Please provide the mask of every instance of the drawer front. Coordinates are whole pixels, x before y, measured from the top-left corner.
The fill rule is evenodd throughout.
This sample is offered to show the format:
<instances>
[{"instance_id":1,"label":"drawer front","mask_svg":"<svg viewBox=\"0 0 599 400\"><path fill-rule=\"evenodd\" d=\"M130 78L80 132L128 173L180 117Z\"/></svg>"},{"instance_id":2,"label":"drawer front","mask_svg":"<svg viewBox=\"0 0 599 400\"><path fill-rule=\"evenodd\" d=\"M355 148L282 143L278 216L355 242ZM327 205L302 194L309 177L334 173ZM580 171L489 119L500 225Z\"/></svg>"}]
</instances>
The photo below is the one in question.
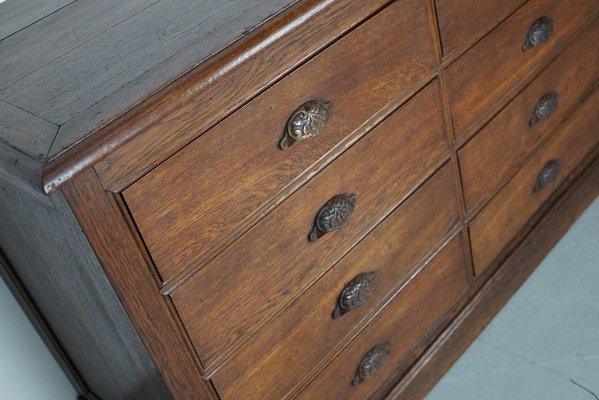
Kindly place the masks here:
<instances>
[{"instance_id":1,"label":"drawer front","mask_svg":"<svg viewBox=\"0 0 599 400\"><path fill-rule=\"evenodd\" d=\"M438 21L444 56L448 55L457 50L471 43L490 30L520 6L527 0L494 0L476 1L474 6L472 0L435 0Z\"/></svg>"},{"instance_id":2,"label":"drawer front","mask_svg":"<svg viewBox=\"0 0 599 400\"><path fill-rule=\"evenodd\" d=\"M386 298L405 283L414 274L415 268L425 257L456 225L459 218L454 181L450 166L446 165L437 173L347 255L330 271L290 306L263 331L245 345L239 352L214 374L212 381L222 399L281 399L307 380L313 371L329 358L330 354L365 324L369 317L378 310ZM344 300L343 307L339 307L340 293L353 294Z\"/></svg>"},{"instance_id":3,"label":"drawer front","mask_svg":"<svg viewBox=\"0 0 599 400\"><path fill-rule=\"evenodd\" d=\"M351 141L362 124L384 107L400 98L407 98L433 76L434 48L426 4L419 0L400 0L390 6L249 103L123 192L125 199L164 281L186 267L196 267L233 239L240 230L254 222L279 201L283 191L291 190L309 177L323 160L339 153ZM291 140L286 140L282 150L280 143L288 128L292 135L304 134L313 136L290 145Z\"/></svg>"},{"instance_id":4,"label":"drawer front","mask_svg":"<svg viewBox=\"0 0 599 400\"><path fill-rule=\"evenodd\" d=\"M473 257L476 272L480 273L498 256L501 251L580 162L588 154L599 144L599 114L597 110L599 106L599 91L596 90L560 127L531 158L517 174L481 212L474 220L470 227Z\"/></svg>"},{"instance_id":5,"label":"drawer front","mask_svg":"<svg viewBox=\"0 0 599 400\"><path fill-rule=\"evenodd\" d=\"M381 313L318 375L297 398L306 400L321 399L366 399L383 384L399 365L434 328L457 300L467 287L467 281L464 263L464 252L460 234L451 241Z\"/></svg>"},{"instance_id":6,"label":"drawer front","mask_svg":"<svg viewBox=\"0 0 599 400\"><path fill-rule=\"evenodd\" d=\"M507 99L517 86L540 68L541 64L557 53L569 37L583 26L599 11L599 3L595 0L530 0L456 61L446 71L447 87L455 133L458 138L468 136L481 126ZM535 44L533 47L527 39L532 32L537 32Z\"/></svg>"},{"instance_id":7,"label":"drawer front","mask_svg":"<svg viewBox=\"0 0 599 400\"><path fill-rule=\"evenodd\" d=\"M268 318L293 300L330 267L428 176L446 160L449 154L441 109L439 89L436 80L304 186L202 269L173 292L172 297L190 336L207 368L213 366L216 360L250 334L256 331ZM317 239L313 229L317 225L323 227L322 215L335 215L338 223L347 222L345 226ZM346 200L334 205L329 200L344 194ZM351 207L349 197L355 198L355 208L347 220Z\"/></svg>"},{"instance_id":8,"label":"drawer front","mask_svg":"<svg viewBox=\"0 0 599 400\"><path fill-rule=\"evenodd\" d=\"M593 22L553 63L487 125L459 152L459 157L466 205L469 210L475 207L482 201L490 196L499 185L511 176L542 139L554 128L593 86L599 77L599 19Z\"/></svg>"}]
</instances>

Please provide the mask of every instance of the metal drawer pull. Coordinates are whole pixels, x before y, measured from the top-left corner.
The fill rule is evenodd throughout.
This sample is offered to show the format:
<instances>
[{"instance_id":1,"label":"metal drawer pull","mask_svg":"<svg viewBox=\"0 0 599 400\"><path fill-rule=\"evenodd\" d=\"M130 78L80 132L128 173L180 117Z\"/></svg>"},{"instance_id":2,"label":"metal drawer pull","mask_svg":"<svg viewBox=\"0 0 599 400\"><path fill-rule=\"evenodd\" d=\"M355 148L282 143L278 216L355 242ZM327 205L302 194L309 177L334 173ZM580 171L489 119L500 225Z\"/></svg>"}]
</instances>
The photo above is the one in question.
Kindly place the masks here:
<instances>
[{"instance_id":1,"label":"metal drawer pull","mask_svg":"<svg viewBox=\"0 0 599 400\"><path fill-rule=\"evenodd\" d=\"M318 135L321 133L332 112L332 103L324 101L312 100L305 103L292 113L286 125L284 134L279 144L281 149L287 149L295 143Z\"/></svg>"},{"instance_id":2,"label":"metal drawer pull","mask_svg":"<svg viewBox=\"0 0 599 400\"><path fill-rule=\"evenodd\" d=\"M542 168L538 175L533 191L535 193L541 190L552 183L556 181L559 175L560 171L560 164L559 160L551 160Z\"/></svg>"},{"instance_id":3,"label":"metal drawer pull","mask_svg":"<svg viewBox=\"0 0 599 400\"><path fill-rule=\"evenodd\" d=\"M529 126L533 126L539 122L543 120L547 119L553 115L557 111L558 105L558 97L557 93L553 92L549 92L542 96L535 106L532 116L529 121Z\"/></svg>"},{"instance_id":4,"label":"metal drawer pull","mask_svg":"<svg viewBox=\"0 0 599 400\"><path fill-rule=\"evenodd\" d=\"M388 341L387 343L377 345L366 354L361 361L355 376L352 381L352 386L356 386L361 383L371 378L379 372L384 366L389 356L391 345Z\"/></svg>"},{"instance_id":5,"label":"metal drawer pull","mask_svg":"<svg viewBox=\"0 0 599 400\"><path fill-rule=\"evenodd\" d=\"M534 22L528 31L526 39L524 44L522 47L522 51L524 52L536 46L547 42L553 33L553 18L543 16Z\"/></svg>"},{"instance_id":6,"label":"metal drawer pull","mask_svg":"<svg viewBox=\"0 0 599 400\"><path fill-rule=\"evenodd\" d=\"M322 206L315 219L313 228L308 237L309 241L313 242L324 235L340 228L346 225L350 216L354 209L356 202L356 198L354 194L342 194L333 197Z\"/></svg>"},{"instance_id":7,"label":"metal drawer pull","mask_svg":"<svg viewBox=\"0 0 599 400\"><path fill-rule=\"evenodd\" d=\"M376 276L376 272L365 272L367 273L362 273L357 276L344 287L339 297L337 305L332 315L333 319L337 319L346 313L352 310L362 306L367 302L370 295L374 289L374 280Z\"/></svg>"}]
</instances>

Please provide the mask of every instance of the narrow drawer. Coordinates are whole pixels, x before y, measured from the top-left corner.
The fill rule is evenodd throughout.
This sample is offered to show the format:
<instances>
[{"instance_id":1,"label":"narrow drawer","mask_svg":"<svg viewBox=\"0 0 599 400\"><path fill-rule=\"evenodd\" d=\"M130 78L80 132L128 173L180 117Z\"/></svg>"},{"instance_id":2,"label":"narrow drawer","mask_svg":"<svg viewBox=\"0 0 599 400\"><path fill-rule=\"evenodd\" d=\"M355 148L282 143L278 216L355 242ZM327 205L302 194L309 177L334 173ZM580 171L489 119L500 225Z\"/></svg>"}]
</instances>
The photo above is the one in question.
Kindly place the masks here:
<instances>
[{"instance_id":1,"label":"narrow drawer","mask_svg":"<svg viewBox=\"0 0 599 400\"><path fill-rule=\"evenodd\" d=\"M398 99L406 99L434 75L434 48L426 4L419 0L400 0L391 5L249 103L123 192L130 211L164 280L169 280L176 272L202 263L280 201L280 197L307 179L324 160L341 152L361 125L384 107ZM295 127L290 131L317 135L291 145L288 139L282 150L280 143L287 126Z\"/></svg>"},{"instance_id":2,"label":"narrow drawer","mask_svg":"<svg viewBox=\"0 0 599 400\"><path fill-rule=\"evenodd\" d=\"M172 298L182 320L202 360L209 369L218 359L254 332L275 313L282 309L328 269L446 160L449 152L445 135L438 84L435 81L390 117L252 228L223 252L173 292ZM313 234L316 220L321 228L327 226L327 218L334 215L337 222L348 222L345 226L317 239ZM351 197L355 198L355 209L351 212Z\"/></svg>"},{"instance_id":3,"label":"narrow drawer","mask_svg":"<svg viewBox=\"0 0 599 400\"><path fill-rule=\"evenodd\" d=\"M574 32L582 28L599 10L599 3L595 0L530 0L456 61L446 71L448 93L456 137L460 138L468 136L483 125L493 113L509 100L508 98L520 84L538 70L543 63L557 53ZM534 31L537 39L534 47L528 39Z\"/></svg>"},{"instance_id":4,"label":"narrow drawer","mask_svg":"<svg viewBox=\"0 0 599 400\"><path fill-rule=\"evenodd\" d=\"M438 21L444 56L448 55L457 50L461 49L489 31L520 6L527 0L494 0L476 1L473 6L472 0L435 0Z\"/></svg>"},{"instance_id":5,"label":"narrow drawer","mask_svg":"<svg viewBox=\"0 0 599 400\"><path fill-rule=\"evenodd\" d=\"M557 59L469 142L459 152L459 156L466 206L470 210L476 207L493 193L499 185L512 175L543 138L563 119L599 79L599 19L593 22Z\"/></svg>"},{"instance_id":6,"label":"narrow drawer","mask_svg":"<svg viewBox=\"0 0 599 400\"><path fill-rule=\"evenodd\" d=\"M560 127L531 158L516 175L480 213L474 220L470 227L472 251L476 273L481 273L496 257L554 191L575 168L585 156L589 154L599 143L598 129L599 125L599 91L596 90Z\"/></svg>"},{"instance_id":7,"label":"narrow drawer","mask_svg":"<svg viewBox=\"0 0 599 400\"><path fill-rule=\"evenodd\" d=\"M398 366L435 327L457 300L467 287L467 281L464 263L464 253L461 236L457 235L425 268L387 307L384 311L363 330L309 385L297 398L306 400L323 399L366 399L379 388Z\"/></svg>"},{"instance_id":8,"label":"narrow drawer","mask_svg":"<svg viewBox=\"0 0 599 400\"><path fill-rule=\"evenodd\" d=\"M406 284L414 274L415 268L452 229L459 219L453 176L450 168L447 164L347 255L329 272L290 306L263 331L251 340L230 360L213 375L212 381L222 399L281 399L305 382L319 366L329 358L331 353L345 343L347 339L364 325L372 314L379 311L382 303L398 288ZM348 300L344 303L345 308L337 308L342 292L355 294L359 300L355 303Z\"/></svg>"}]
</instances>

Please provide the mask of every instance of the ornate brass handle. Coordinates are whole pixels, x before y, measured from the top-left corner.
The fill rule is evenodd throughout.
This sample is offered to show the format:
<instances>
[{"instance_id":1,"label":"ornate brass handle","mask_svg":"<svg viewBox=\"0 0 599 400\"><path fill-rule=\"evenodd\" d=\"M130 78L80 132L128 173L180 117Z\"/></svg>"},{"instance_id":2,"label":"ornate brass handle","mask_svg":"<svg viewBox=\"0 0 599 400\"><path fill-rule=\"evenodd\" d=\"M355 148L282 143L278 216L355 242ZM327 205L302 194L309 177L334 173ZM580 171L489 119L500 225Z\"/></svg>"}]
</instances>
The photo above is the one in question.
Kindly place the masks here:
<instances>
[{"instance_id":1,"label":"ornate brass handle","mask_svg":"<svg viewBox=\"0 0 599 400\"><path fill-rule=\"evenodd\" d=\"M559 160L550 160L541 170L538 175L533 191L535 193L541 190L550 184L556 181L559 175L560 171L560 164Z\"/></svg>"},{"instance_id":2,"label":"ornate brass handle","mask_svg":"<svg viewBox=\"0 0 599 400\"><path fill-rule=\"evenodd\" d=\"M539 122L548 118L555 113L558 107L558 97L557 93L553 92L549 92L542 96L535 106L533 113L529 121L529 126L533 126Z\"/></svg>"},{"instance_id":3,"label":"ornate brass handle","mask_svg":"<svg viewBox=\"0 0 599 400\"><path fill-rule=\"evenodd\" d=\"M286 125L284 134L279 144L281 149L286 149L293 145L294 143L319 135L323 129L331 114L332 110L332 103L324 101L312 100L305 103L292 113Z\"/></svg>"},{"instance_id":4,"label":"ornate brass handle","mask_svg":"<svg viewBox=\"0 0 599 400\"><path fill-rule=\"evenodd\" d=\"M552 18L543 16L534 22L528 31L526 39L524 44L522 47L522 51L524 52L536 46L547 42L553 33L553 22Z\"/></svg>"},{"instance_id":5,"label":"ornate brass handle","mask_svg":"<svg viewBox=\"0 0 599 400\"><path fill-rule=\"evenodd\" d=\"M354 209L356 202L356 198L354 194L341 194L333 197L322 206L315 219L313 228L309 235L308 239L312 242L324 235L340 228L346 225L350 216Z\"/></svg>"},{"instance_id":6,"label":"ornate brass handle","mask_svg":"<svg viewBox=\"0 0 599 400\"><path fill-rule=\"evenodd\" d=\"M337 319L346 313L363 305L366 303L370 295L374 289L374 280L376 276L376 272L369 272L360 274L347 284L341 292L338 301L338 303L332 315L333 319Z\"/></svg>"},{"instance_id":7,"label":"ornate brass handle","mask_svg":"<svg viewBox=\"0 0 599 400\"><path fill-rule=\"evenodd\" d=\"M387 342L387 343L377 345L370 350L363 358L360 363L357 371L352 381L352 386L356 386L361 383L371 378L381 370L387 360L390 353L391 344Z\"/></svg>"}]
</instances>

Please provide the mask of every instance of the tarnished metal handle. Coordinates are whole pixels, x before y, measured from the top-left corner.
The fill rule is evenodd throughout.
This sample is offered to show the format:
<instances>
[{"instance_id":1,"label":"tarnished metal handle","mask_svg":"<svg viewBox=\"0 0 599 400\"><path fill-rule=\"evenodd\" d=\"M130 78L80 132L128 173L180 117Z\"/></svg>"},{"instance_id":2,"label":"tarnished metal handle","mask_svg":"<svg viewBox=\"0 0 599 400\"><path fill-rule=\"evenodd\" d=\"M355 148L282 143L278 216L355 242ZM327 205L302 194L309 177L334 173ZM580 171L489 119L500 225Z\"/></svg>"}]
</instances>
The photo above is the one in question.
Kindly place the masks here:
<instances>
[{"instance_id":1,"label":"tarnished metal handle","mask_svg":"<svg viewBox=\"0 0 599 400\"><path fill-rule=\"evenodd\" d=\"M352 386L356 386L361 383L375 376L384 366L389 356L390 352L391 344L387 342L388 343L379 344L374 347L364 356L359 365L356 373L352 381Z\"/></svg>"},{"instance_id":2,"label":"tarnished metal handle","mask_svg":"<svg viewBox=\"0 0 599 400\"><path fill-rule=\"evenodd\" d=\"M346 225L350 216L355 208L356 198L354 194L341 194L332 198L323 205L317 214L314 223L313 228L308 237L309 241L313 242L324 235L340 228Z\"/></svg>"},{"instance_id":3,"label":"tarnished metal handle","mask_svg":"<svg viewBox=\"0 0 599 400\"><path fill-rule=\"evenodd\" d=\"M557 93L553 92L549 92L542 96L540 100L536 104L532 115L529 121L529 126L533 126L539 122L543 120L547 119L553 115L557 111L558 105L558 97Z\"/></svg>"},{"instance_id":4,"label":"tarnished metal handle","mask_svg":"<svg viewBox=\"0 0 599 400\"><path fill-rule=\"evenodd\" d=\"M337 305L332 315L333 319L337 319L346 313L352 310L362 306L366 303L370 295L374 289L374 280L376 276L376 272L370 272L362 273L357 276L344 287L339 297Z\"/></svg>"},{"instance_id":5,"label":"tarnished metal handle","mask_svg":"<svg viewBox=\"0 0 599 400\"><path fill-rule=\"evenodd\" d=\"M541 170L538 175L533 191L535 193L541 190L552 183L556 181L559 175L560 171L560 164L559 160L550 160Z\"/></svg>"},{"instance_id":6,"label":"tarnished metal handle","mask_svg":"<svg viewBox=\"0 0 599 400\"><path fill-rule=\"evenodd\" d=\"M305 103L292 113L286 125L284 134L279 144L281 149L287 149L295 143L318 135L321 133L332 112L332 103L326 101L312 100Z\"/></svg>"},{"instance_id":7,"label":"tarnished metal handle","mask_svg":"<svg viewBox=\"0 0 599 400\"><path fill-rule=\"evenodd\" d=\"M528 31L524 45L522 47L522 51L524 52L536 46L547 42L553 33L553 19L549 17L543 16L534 22Z\"/></svg>"}]
</instances>

